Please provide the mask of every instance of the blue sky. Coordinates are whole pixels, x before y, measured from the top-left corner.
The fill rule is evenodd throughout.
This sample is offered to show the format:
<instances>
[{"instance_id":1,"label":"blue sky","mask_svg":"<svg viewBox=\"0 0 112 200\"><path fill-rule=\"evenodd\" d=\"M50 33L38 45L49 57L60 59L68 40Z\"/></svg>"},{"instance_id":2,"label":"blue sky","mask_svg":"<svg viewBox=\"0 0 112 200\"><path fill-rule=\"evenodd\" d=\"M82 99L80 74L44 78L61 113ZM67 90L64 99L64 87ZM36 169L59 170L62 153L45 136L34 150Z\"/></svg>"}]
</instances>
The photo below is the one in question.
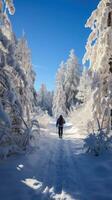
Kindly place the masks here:
<instances>
[{"instance_id":1,"label":"blue sky","mask_svg":"<svg viewBox=\"0 0 112 200\"><path fill-rule=\"evenodd\" d=\"M32 53L32 62L34 66L34 69L37 73L35 85L36 89L38 89L42 83L46 84L49 90L51 90L54 88L55 80L55 75L60 63L62 60L66 61L69 53L70 49L74 48L80 64L82 62L82 58L84 54L86 41L91 30L85 28L84 26L88 17L89 17L91 13L96 7L99 1L100 0L23 0L13 0L16 8L16 13L11 19L13 26L13 30L19 38L22 34L22 30L24 29L28 43Z\"/></svg>"}]
</instances>

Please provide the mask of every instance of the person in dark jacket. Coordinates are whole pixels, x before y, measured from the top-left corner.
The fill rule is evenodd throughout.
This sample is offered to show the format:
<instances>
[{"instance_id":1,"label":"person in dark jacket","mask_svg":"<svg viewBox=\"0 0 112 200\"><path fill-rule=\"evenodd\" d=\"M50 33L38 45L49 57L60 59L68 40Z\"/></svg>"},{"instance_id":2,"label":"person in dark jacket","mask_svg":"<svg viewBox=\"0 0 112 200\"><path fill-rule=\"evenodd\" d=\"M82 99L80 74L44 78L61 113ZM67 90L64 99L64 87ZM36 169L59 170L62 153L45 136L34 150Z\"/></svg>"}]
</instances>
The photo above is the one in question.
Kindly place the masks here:
<instances>
[{"instance_id":1,"label":"person in dark jacket","mask_svg":"<svg viewBox=\"0 0 112 200\"><path fill-rule=\"evenodd\" d=\"M58 130L59 138L62 138L63 134L63 127L65 123L65 121L62 115L61 114L57 120L56 127L58 127Z\"/></svg>"},{"instance_id":2,"label":"person in dark jacket","mask_svg":"<svg viewBox=\"0 0 112 200\"><path fill-rule=\"evenodd\" d=\"M111 123L111 131L112 129L112 108L110 111Z\"/></svg>"}]
</instances>

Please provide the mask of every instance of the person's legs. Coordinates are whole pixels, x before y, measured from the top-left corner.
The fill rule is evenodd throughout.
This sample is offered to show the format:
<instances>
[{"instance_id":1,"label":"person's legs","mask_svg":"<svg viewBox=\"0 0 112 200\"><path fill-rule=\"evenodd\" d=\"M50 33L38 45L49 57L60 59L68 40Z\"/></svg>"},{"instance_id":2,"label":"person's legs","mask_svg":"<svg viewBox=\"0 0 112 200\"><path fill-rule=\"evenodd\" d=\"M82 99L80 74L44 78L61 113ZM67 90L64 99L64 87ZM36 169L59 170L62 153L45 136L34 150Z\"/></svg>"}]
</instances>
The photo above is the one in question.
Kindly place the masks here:
<instances>
[{"instance_id":1,"label":"person's legs","mask_svg":"<svg viewBox=\"0 0 112 200\"><path fill-rule=\"evenodd\" d=\"M61 127L61 139L63 135L63 127Z\"/></svg>"},{"instance_id":2,"label":"person's legs","mask_svg":"<svg viewBox=\"0 0 112 200\"><path fill-rule=\"evenodd\" d=\"M61 136L61 131L59 126L58 129L59 139Z\"/></svg>"},{"instance_id":3,"label":"person's legs","mask_svg":"<svg viewBox=\"0 0 112 200\"><path fill-rule=\"evenodd\" d=\"M112 129L112 115L111 117L111 131Z\"/></svg>"}]
</instances>

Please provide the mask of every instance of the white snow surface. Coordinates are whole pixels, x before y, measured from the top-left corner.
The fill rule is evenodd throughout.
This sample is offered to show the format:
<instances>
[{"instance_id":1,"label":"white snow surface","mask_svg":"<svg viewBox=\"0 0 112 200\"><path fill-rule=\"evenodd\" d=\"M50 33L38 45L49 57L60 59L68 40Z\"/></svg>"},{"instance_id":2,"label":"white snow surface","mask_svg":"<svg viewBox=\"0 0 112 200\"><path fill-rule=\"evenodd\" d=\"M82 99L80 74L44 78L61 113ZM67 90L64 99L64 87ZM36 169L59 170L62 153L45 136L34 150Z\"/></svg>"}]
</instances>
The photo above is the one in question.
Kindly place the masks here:
<instances>
[{"instance_id":1,"label":"white snow surface","mask_svg":"<svg viewBox=\"0 0 112 200\"><path fill-rule=\"evenodd\" d=\"M80 131L74 127L70 123L65 126L63 139L59 139L54 123L52 121L46 129L41 129L41 134L39 142L38 148L30 152L25 155L18 155L11 157L4 161L0 161L0 200L112 200L112 158L111 153L107 152L99 157L95 157L91 155L85 154L83 147L83 141L84 135L80 134Z\"/></svg>"}]
</instances>

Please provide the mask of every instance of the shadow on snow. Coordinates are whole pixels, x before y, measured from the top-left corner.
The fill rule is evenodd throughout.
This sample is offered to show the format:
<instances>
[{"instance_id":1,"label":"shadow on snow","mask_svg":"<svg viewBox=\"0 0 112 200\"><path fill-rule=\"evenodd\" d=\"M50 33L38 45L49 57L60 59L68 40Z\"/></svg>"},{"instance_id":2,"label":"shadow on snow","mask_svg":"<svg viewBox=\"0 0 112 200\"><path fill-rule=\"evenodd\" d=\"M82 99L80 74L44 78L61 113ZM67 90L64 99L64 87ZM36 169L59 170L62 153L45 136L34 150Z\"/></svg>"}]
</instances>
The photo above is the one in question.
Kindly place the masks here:
<instances>
[{"instance_id":1,"label":"shadow on snow","mask_svg":"<svg viewBox=\"0 0 112 200\"><path fill-rule=\"evenodd\" d=\"M92 198L96 200L103 200L104 194L99 196L99 192L103 189L100 186L102 178L106 178L108 175L107 171L105 171L105 168L100 171L102 162L107 162L107 157L104 155L103 160L99 157L99 158L89 156L83 153L78 144L79 140L75 143L70 140L61 140L51 137L49 139L49 143L44 139L39 150L29 155L24 156L20 156L13 158L8 159L7 161L3 161L0 165L0 199L5 200L42 200L42 199L46 200L55 199L70 200L72 199L89 200ZM95 186L95 176L100 176L98 180L100 182ZM110 199L107 195L105 199ZM111 163L112 165L112 159L109 158ZM99 170L100 174L96 172ZM99 162L99 168L97 167Z\"/></svg>"}]
</instances>

